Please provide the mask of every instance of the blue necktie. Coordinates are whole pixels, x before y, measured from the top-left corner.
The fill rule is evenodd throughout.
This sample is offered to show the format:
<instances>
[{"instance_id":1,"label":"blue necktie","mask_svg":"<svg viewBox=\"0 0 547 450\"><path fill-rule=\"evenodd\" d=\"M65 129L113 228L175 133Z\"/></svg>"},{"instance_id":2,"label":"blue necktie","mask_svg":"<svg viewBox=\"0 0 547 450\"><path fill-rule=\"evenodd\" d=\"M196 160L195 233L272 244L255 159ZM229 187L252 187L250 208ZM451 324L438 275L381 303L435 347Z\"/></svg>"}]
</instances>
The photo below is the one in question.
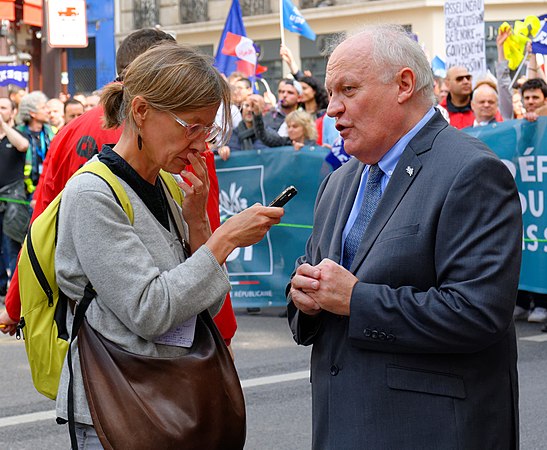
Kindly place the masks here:
<instances>
[{"instance_id":1,"label":"blue necktie","mask_svg":"<svg viewBox=\"0 0 547 450\"><path fill-rule=\"evenodd\" d=\"M360 210L353 225L345 239L343 257L342 261L345 268L349 270L364 235L366 229L379 203L381 196L381 181L383 173L379 166L376 164L370 166L362 202Z\"/></svg>"}]
</instances>

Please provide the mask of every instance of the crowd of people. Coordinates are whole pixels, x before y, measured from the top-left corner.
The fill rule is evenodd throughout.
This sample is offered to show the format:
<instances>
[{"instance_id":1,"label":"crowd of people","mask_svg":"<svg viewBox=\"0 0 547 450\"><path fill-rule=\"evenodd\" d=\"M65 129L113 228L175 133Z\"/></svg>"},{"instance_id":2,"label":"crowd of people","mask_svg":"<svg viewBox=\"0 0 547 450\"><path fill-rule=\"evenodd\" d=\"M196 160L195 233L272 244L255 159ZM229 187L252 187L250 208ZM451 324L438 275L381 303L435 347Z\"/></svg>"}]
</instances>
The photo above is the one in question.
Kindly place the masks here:
<instances>
[{"instance_id":1,"label":"crowd of people","mask_svg":"<svg viewBox=\"0 0 547 450\"><path fill-rule=\"evenodd\" d=\"M7 97L0 98L1 135L0 148L0 197L29 202L30 209L27 214L29 218L34 205L33 196L41 176L46 158L53 138L69 123L97 104L99 91L88 95L78 93L71 97L64 96L64 101L59 98L50 99L41 91L28 92L16 86L9 88ZM3 301L6 294L9 282L15 270L16 258L22 243L25 232L17 233L15 240L11 231L11 224L7 224L7 234L3 228L4 219L7 209L15 206L3 201L0 206L0 297ZM18 206L18 212L24 216L24 210ZM19 224L28 225L28 221L23 220Z\"/></svg>"},{"instance_id":2,"label":"crowd of people","mask_svg":"<svg viewBox=\"0 0 547 450\"><path fill-rule=\"evenodd\" d=\"M377 391L389 399L394 410L368 390L356 397L352 387L364 372L385 373L386 363L395 391L419 391L463 400L457 415L463 420L449 432L474 448L479 441L500 449L499 442L515 443L516 354L511 319L547 322L547 295L517 290L521 223L516 190L500 162L480 143L455 130L515 119L534 121L547 114L547 77L531 52L526 75L513 86L502 48L508 33L499 34L496 74L476 81L466 67L449 67L445 78L434 77L422 51L398 29L381 27L349 38L337 47L328 63L326 85L298 67L289 48L282 44L279 55L291 72L277 83L277 97L267 88L262 94L251 79L237 72L223 79L197 51L175 44L172 37L158 30L142 30L127 37L117 54L118 79L100 92L49 99L41 92L16 89L0 101L0 198L0 232L0 296L5 296L11 279L10 296L0 317L3 333L14 333L20 313L15 263L26 231L18 234L4 219L14 204L31 222L63 188L76 169L92 158L104 162L125 184L135 207L138 226L128 232L127 218L110 197L108 187L92 176L80 176L69 182L59 224L58 284L73 298L80 298L88 280L98 287L96 304L90 310L90 323L120 345L140 354L177 355L180 350L166 352L154 339L201 311L211 310L227 345L235 332L235 318L229 301L223 303L230 286L222 266L232 249L257 242L283 215L281 208L252 207L220 226L218 214L218 188L212 150L226 161L234 152L284 146L322 146L332 150L326 158L334 170L323 185L316 209L316 227L290 286L288 317L297 343L316 346L312 359L314 410L314 445L324 444L329 448L367 447L392 439L394 447L402 445L394 432L405 422L396 405L429 410L433 421L455 411L421 397L413 403L380 385ZM161 169L186 176L180 186L188 198L181 209L190 233L191 257L185 248L173 244L172 220L158 175ZM504 424L501 442L468 403L489 401L502 391L495 423ZM495 216L507 250L497 261L486 260L495 237L485 222ZM80 430L96 438L85 397L79 396L76 405ZM469 194L484 196L493 213L468 206L469 221L463 221L461 206ZM401 359L432 378L419 389L413 385L407 369L388 363ZM444 430L428 435L420 422L414 423L416 447L431 446L431 438L442 442ZM354 436L356 420L368 423L360 403L375 405L375 426ZM370 202L394 215L381 216L360 206ZM117 286L127 286L125 307L117 305ZM442 181L438 176L440 166L461 168ZM327 403L340 407L340 418L329 420ZM58 401L58 415L67 418L65 394ZM345 217L331 218L333 204L345 209ZM417 139L425 150L410 151L406 144ZM465 428L469 417L482 425L471 432ZM354 59L354 50L373 65L366 67ZM143 262L137 273L132 262L136 256ZM455 379L454 366L470 391ZM338 385L332 380L339 374L348 382ZM376 244L364 232L380 234ZM395 52L383 55L384 44ZM430 393L437 381L444 387ZM483 185L472 181L481 173ZM388 83L383 73L394 73ZM81 378L75 380L82 395Z\"/></svg>"}]
</instances>

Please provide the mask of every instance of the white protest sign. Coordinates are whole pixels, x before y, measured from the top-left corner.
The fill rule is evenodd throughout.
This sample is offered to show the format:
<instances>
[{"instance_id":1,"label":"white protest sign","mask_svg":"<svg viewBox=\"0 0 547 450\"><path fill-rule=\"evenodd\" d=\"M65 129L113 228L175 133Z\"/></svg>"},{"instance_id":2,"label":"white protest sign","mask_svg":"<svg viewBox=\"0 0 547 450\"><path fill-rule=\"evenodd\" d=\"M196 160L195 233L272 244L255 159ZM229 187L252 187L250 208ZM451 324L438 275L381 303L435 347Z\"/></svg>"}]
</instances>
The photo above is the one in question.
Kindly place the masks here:
<instances>
[{"instance_id":1,"label":"white protest sign","mask_svg":"<svg viewBox=\"0 0 547 450\"><path fill-rule=\"evenodd\" d=\"M482 74L487 72L485 52L484 0L447 0L444 8L445 18L446 48L446 55L447 67L462 66L467 68L475 80Z\"/></svg>"},{"instance_id":2,"label":"white protest sign","mask_svg":"<svg viewBox=\"0 0 547 450\"><path fill-rule=\"evenodd\" d=\"M50 47L87 47L88 43L87 34L86 5L85 0L47 0L46 4L47 10L48 36L48 43Z\"/></svg>"}]
</instances>

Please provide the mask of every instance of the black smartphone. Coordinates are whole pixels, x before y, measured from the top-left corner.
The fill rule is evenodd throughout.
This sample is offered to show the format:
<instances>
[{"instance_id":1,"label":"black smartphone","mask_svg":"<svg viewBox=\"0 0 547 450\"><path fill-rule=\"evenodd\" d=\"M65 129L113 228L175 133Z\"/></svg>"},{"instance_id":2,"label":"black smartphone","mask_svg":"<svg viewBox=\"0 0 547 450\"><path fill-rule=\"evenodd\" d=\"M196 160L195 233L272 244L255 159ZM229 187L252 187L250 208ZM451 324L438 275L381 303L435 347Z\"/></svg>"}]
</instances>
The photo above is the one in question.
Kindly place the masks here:
<instances>
[{"instance_id":1,"label":"black smartphone","mask_svg":"<svg viewBox=\"0 0 547 450\"><path fill-rule=\"evenodd\" d=\"M271 207L282 207L291 199L296 195L298 191L297 190L294 186L290 186L287 188L272 201L268 206Z\"/></svg>"}]
</instances>

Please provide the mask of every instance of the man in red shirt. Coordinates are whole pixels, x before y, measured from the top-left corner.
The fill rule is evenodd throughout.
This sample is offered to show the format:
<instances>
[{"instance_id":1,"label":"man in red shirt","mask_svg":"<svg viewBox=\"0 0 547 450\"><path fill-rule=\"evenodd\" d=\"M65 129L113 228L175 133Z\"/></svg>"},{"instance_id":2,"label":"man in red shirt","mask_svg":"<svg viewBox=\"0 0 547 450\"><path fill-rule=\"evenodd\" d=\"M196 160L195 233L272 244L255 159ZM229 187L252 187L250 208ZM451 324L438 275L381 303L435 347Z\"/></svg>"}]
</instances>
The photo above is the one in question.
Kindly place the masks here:
<instances>
[{"instance_id":1,"label":"man in red shirt","mask_svg":"<svg viewBox=\"0 0 547 450\"><path fill-rule=\"evenodd\" d=\"M448 96L439 105L447 110L450 118L450 124L456 128L461 129L466 127L473 126L475 118L471 106L472 82L472 76L466 68L457 66L448 69L445 82L448 86L449 92Z\"/></svg>"},{"instance_id":2,"label":"man in red shirt","mask_svg":"<svg viewBox=\"0 0 547 450\"><path fill-rule=\"evenodd\" d=\"M62 190L70 177L94 155L99 152L104 144L112 144L118 142L122 129L102 129L103 108L99 105L69 123L53 139L45 161L41 178L34 195L35 205L31 221L39 215ZM152 46L166 40L174 40L170 35L155 29L143 29L132 33L122 42L118 51L116 61L118 73L123 77L123 72L132 60ZM20 315L21 304L20 302L17 270L13 277L5 300L6 310L0 313L0 324L6 325L0 331L13 334ZM210 189L207 208L210 224L213 231L220 226L218 179L216 173L213 153L209 151L203 154L206 159L210 182ZM229 295L222 308L214 320L228 346L237 326Z\"/></svg>"}]
</instances>

